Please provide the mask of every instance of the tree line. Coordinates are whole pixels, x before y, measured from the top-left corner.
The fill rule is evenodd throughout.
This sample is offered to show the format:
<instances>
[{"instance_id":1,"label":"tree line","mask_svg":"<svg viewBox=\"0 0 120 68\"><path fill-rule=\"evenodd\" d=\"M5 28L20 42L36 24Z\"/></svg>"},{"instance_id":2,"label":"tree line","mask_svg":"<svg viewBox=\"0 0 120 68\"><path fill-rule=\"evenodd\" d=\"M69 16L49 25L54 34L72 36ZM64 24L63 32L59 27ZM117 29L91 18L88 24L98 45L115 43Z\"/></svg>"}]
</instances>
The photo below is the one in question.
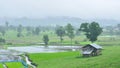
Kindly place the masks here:
<instances>
[{"instance_id":1,"label":"tree line","mask_svg":"<svg viewBox=\"0 0 120 68\"><path fill-rule=\"evenodd\" d=\"M108 31L112 33L113 29L109 26L109 27L107 26L103 28L98 24L100 23L94 22L90 22L82 23L79 28L74 27L76 26L72 26L72 24L68 23L68 24L64 26L56 25L55 27L51 26L39 26L39 25L35 27L31 26L25 26L20 24L17 26L15 26L8 23L10 22L6 22L5 25L1 26L3 25L0 25L0 31L1 35L0 42L4 42L3 41L5 42L5 38L4 40L3 38L5 35L7 31L12 30L16 31L17 33L16 37L17 35L18 39L20 37L24 37L25 35L22 33L25 29L26 31L26 36L29 36L36 35L36 36L40 35L41 32L49 31L50 30L54 31L54 33L59 37L61 44L64 40L64 36L68 36L70 38L71 42L71 44L72 44L74 37L78 35L83 34L85 35L88 40L89 38L89 41L94 42L98 39L97 38L100 34L104 34ZM43 40L46 45L48 44L49 40L49 36L50 35L47 34L43 35ZM116 31L118 31L119 33L120 29L120 25L119 23L116 27Z\"/></svg>"}]
</instances>

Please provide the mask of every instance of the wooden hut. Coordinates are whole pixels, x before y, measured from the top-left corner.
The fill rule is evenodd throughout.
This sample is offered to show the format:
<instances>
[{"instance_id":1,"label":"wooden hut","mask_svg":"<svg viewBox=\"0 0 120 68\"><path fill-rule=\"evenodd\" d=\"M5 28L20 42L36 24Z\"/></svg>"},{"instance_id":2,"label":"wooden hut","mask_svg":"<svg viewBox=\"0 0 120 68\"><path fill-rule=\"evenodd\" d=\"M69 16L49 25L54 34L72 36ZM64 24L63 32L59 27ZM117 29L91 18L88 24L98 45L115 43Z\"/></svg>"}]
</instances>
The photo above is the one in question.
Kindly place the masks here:
<instances>
[{"instance_id":1,"label":"wooden hut","mask_svg":"<svg viewBox=\"0 0 120 68\"><path fill-rule=\"evenodd\" d=\"M82 54L84 57L87 56L94 56L101 55L101 53L102 47L96 44L89 44L87 45L82 47Z\"/></svg>"}]
</instances>

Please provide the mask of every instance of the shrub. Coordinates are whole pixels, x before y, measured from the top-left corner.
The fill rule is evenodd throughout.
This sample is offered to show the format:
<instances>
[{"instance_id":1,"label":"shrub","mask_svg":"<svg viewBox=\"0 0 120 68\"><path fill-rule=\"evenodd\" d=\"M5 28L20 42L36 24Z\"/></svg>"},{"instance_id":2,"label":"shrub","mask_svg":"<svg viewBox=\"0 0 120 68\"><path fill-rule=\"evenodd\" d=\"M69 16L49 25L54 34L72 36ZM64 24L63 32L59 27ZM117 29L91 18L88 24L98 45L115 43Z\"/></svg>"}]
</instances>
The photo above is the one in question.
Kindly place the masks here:
<instances>
[{"instance_id":1,"label":"shrub","mask_svg":"<svg viewBox=\"0 0 120 68\"><path fill-rule=\"evenodd\" d=\"M0 39L0 43L5 43L5 39L1 38Z\"/></svg>"}]
</instances>

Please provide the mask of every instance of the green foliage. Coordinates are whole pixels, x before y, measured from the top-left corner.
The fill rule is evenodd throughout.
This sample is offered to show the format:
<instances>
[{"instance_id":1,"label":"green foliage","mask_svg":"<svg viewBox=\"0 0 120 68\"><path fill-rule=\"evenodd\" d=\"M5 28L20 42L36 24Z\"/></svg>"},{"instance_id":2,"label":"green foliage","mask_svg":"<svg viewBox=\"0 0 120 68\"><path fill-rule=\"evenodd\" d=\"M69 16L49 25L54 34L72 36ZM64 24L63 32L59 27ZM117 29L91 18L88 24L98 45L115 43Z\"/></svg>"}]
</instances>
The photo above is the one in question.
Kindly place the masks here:
<instances>
[{"instance_id":1,"label":"green foliage","mask_svg":"<svg viewBox=\"0 0 120 68\"><path fill-rule=\"evenodd\" d=\"M0 43L5 43L5 39L1 38L0 39Z\"/></svg>"},{"instance_id":2,"label":"green foliage","mask_svg":"<svg viewBox=\"0 0 120 68\"><path fill-rule=\"evenodd\" d=\"M17 33L18 31L17 37L21 37L22 35L22 29L23 29L22 25L19 25L17 28Z\"/></svg>"},{"instance_id":3,"label":"green foliage","mask_svg":"<svg viewBox=\"0 0 120 68\"><path fill-rule=\"evenodd\" d=\"M41 32L41 34L37 36L38 35L27 35L26 37L27 31L25 30L23 30L22 33L24 36L19 37L15 36L17 35L17 31L13 30L9 30L7 31L6 32L6 33L4 37L1 38L5 38L7 44L8 43L12 43L14 47L15 46L18 46L31 45L39 43L42 43L43 41L43 35L47 34L49 37L49 41L50 39L49 43L55 42L57 44L62 45L63 44L64 45L71 45L71 40L70 40L68 36L65 35L64 38L64 42L63 40L62 44L59 42L61 40L59 40L57 35L54 33L50 33L55 31L49 31ZM120 37L118 36L108 36L110 37L106 36L98 36L98 41L97 39L96 43L107 45L116 45L120 44L120 43L119 40L120 42ZM85 35L84 35L80 34L82 35L76 36L73 38L73 42L75 41L75 40L79 42L78 46L79 45L92 43L87 39L86 39ZM76 45L74 44L76 43L72 43L72 45ZM113 40L110 39L114 38L113 39ZM89 43L86 43L87 42Z\"/></svg>"},{"instance_id":4,"label":"green foliage","mask_svg":"<svg viewBox=\"0 0 120 68\"><path fill-rule=\"evenodd\" d=\"M2 36L0 32L1 37L5 39L6 41L6 43L10 43L14 44L10 46L18 46L31 45L38 44L43 42L43 35L47 34L49 37L50 42L49 40L49 42L52 46L52 42L55 42L54 45L57 44L61 45L71 45L71 40L67 35L64 35L64 42L63 40L62 44L58 41L61 41L59 40L57 34L53 31L55 30L51 30L47 31L49 30L41 31L39 35L33 35L29 33L31 35L27 35L26 36L27 32L26 28L23 28L22 31L22 35L21 37L17 37L18 32L17 31L17 26L9 26L9 28L6 32L5 36ZM109 36L109 38L107 34L107 36L105 35L101 35L99 36L98 37L98 41L97 39L96 43L107 45L111 45L118 44L116 45L120 44L119 40L120 42L120 37L118 36ZM72 40L75 41L75 40L78 41L79 44L78 45L86 44L91 43L88 39L86 39L85 35L82 35L85 33L81 32L81 35L75 36ZM30 31L32 34L32 29L33 29L35 28L31 26L31 31ZM72 43L72 45L77 45L74 43ZM87 42L89 43L86 43Z\"/></svg>"},{"instance_id":5,"label":"green foliage","mask_svg":"<svg viewBox=\"0 0 120 68\"><path fill-rule=\"evenodd\" d=\"M85 33L89 33L89 23L82 23L79 30L82 31L87 32Z\"/></svg>"},{"instance_id":6,"label":"green foliage","mask_svg":"<svg viewBox=\"0 0 120 68\"><path fill-rule=\"evenodd\" d=\"M34 33L35 31L35 35L39 35L40 31L40 28L38 27L36 27Z\"/></svg>"},{"instance_id":7,"label":"green foliage","mask_svg":"<svg viewBox=\"0 0 120 68\"><path fill-rule=\"evenodd\" d=\"M40 31L40 26L36 27L32 27L34 28L30 27L32 28L28 27L27 26L27 30L30 34L30 31L33 35L37 35L38 36L41 30Z\"/></svg>"},{"instance_id":8,"label":"green foliage","mask_svg":"<svg viewBox=\"0 0 120 68\"><path fill-rule=\"evenodd\" d=\"M74 29L72 25L71 24L67 24L66 28L66 32L67 36L71 39L71 45L72 43L72 39L73 39L75 35L74 34Z\"/></svg>"},{"instance_id":9,"label":"green foliage","mask_svg":"<svg viewBox=\"0 0 120 68\"><path fill-rule=\"evenodd\" d=\"M27 33L26 36L28 36L32 34L32 30L33 28L29 26L27 26L26 29Z\"/></svg>"},{"instance_id":10,"label":"green foliage","mask_svg":"<svg viewBox=\"0 0 120 68\"><path fill-rule=\"evenodd\" d=\"M78 36L82 33L77 29L75 32L75 35Z\"/></svg>"},{"instance_id":11,"label":"green foliage","mask_svg":"<svg viewBox=\"0 0 120 68\"><path fill-rule=\"evenodd\" d=\"M60 27L57 27L56 32L57 36L59 36L62 43L63 39L62 37L65 35L65 30L62 26L58 26Z\"/></svg>"},{"instance_id":12,"label":"green foliage","mask_svg":"<svg viewBox=\"0 0 120 68\"><path fill-rule=\"evenodd\" d=\"M18 33L21 33L22 32L22 28L23 28L21 24L20 24L17 29Z\"/></svg>"},{"instance_id":13,"label":"green foliage","mask_svg":"<svg viewBox=\"0 0 120 68\"><path fill-rule=\"evenodd\" d=\"M107 26L106 28L109 34L110 35L114 35L114 30L113 32L114 28L111 26Z\"/></svg>"},{"instance_id":14,"label":"green foliage","mask_svg":"<svg viewBox=\"0 0 120 68\"><path fill-rule=\"evenodd\" d=\"M117 28L118 28L117 34L120 35L120 24L117 24ZM113 30L112 29L112 31L113 31Z\"/></svg>"},{"instance_id":15,"label":"green foliage","mask_svg":"<svg viewBox=\"0 0 120 68\"><path fill-rule=\"evenodd\" d=\"M6 32L6 30L4 26L0 26L0 31L2 34L2 36L4 36Z\"/></svg>"},{"instance_id":16,"label":"green foliage","mask_svg":"<svg viewBox=\"0 0 120 68\"><path fill-rule=\"evenodd\" d=\"M120 30L120 24L117 24L118 29Z\"/></svg>"},{"instance_id":17,"label":"green foliage","mask_svg":"<svg viewBox=\"0 0 120 68\"><path fill-rule=\"evenodd\" d=\"M85 32L86 37L92 42L96 41L98 36L102 33L102 29L97 22L91 22L93 23L88 24L90 23L82 23L79 30Z\"/></svg>"},{"instance_id":18,"label":"green foliage","mask_svg":"<svg viewBox=\"0 0 120 68\"><path fill-rule=\"evenodd\" d=\"M44 35L43 38L43 42L44 40L45 45L48 45L49 39L48 35Z\"/></svg>"},{"instance_id":19,"label":"green foliage","mask_svg":"<svg viewBox=\"0 0 120 68\"><path fill-rule=\"evenodd\" d=\"M23 35L21 33L17 33L17 37L21 37Z\"/></svg>"},{"instance_id":20,"label":"green foliage","mask_svg":"<svg viewBox=\"0 0 120 68\"><path fill-rule=\"evenodd\" d=\"M5 26L6 24L6 30L8 30L9 26L9 22L6 21Z\"/></svg>"}]
</instances>

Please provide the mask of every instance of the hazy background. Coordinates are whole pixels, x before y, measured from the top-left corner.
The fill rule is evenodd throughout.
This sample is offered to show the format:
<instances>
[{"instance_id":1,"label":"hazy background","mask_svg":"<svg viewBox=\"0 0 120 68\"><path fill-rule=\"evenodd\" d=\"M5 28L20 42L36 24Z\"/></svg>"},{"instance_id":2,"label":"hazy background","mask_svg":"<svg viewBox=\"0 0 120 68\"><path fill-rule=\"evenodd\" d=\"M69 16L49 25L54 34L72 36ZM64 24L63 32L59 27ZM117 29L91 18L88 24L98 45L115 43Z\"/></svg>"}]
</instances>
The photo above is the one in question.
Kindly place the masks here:
<instances>
[{"instance_id":1,"label":"hazy background","mask_svg":"<svg viewBox=\"0 0 120 68\"><path fill-rule=\"evenodd\" d=\"M89 21L97 21L106 25L113 25L113 23L119 23L120 13L120 0L0 0L0 22L1 24L6 21L8 21L13 24L18 23L22 23L27 24L27 22L29 22L28 24L35 22L40 24L41 25L47 24L50 25L55 25L57 22L60 26L62 23L62 25L66 23L70 22L77 25L82 22ZM31 25L33 25L32 23Z\"/></svg>"}]
</instances>

